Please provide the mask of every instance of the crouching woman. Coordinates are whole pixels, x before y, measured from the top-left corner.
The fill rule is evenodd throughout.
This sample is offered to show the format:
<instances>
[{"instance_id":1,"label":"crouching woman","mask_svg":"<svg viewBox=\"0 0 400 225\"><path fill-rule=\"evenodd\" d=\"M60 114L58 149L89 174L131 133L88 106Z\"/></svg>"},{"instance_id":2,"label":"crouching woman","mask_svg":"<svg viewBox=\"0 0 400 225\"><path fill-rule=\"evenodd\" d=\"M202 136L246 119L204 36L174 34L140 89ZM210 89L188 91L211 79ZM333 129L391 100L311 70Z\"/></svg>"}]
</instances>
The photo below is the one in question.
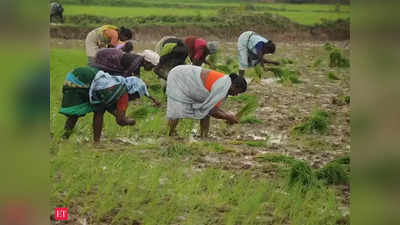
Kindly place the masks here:
<instances>
[{"instance_id":1,"label":"crouching woman","mask_svg":"<svg viewBox=\"0 0 400 225\"><path fill-rule=\"evenodd\" d=\"M117 124L121 126L131 126L135 125L136 121L125 116L129 101L145 96L151 98L155 104L159 104L156 100L149 95L146 85L140 78L132 77L113 76L95 68L87 66L78 68L67 74L65 82L63 86L63 96L61 108L59 112L68 117L64 129L65 129L64 138L68 138L71 134L79 118L85 116L87 113L94 112L93 121L93 136L94 142L99 142L103 126L103 117L106 110L115 116Z\"/></svg>"},{"instance_id":2,"label":"crouching woman","mask_svg":"<svg viewBox=\"0 0 400 225\"><path fill-rule=\"evenodd\" d=\"M226 99L228 95L235 96L246 91L247 84L245 79L235 74L226 75L212 70L207 70L198 66L188 65L182 65L174 68L168 73L167 88L166 92L168 97L167 101L167 115L169 126L169 135L172 136L176 135L176 129L179 119L184 118L200 119L201 137L207 137L209 132L210 116L219 119L223 119L232 124L240 122L232 113L225 113L220 107L222 101Z\"/></svg>"}]
</instances>

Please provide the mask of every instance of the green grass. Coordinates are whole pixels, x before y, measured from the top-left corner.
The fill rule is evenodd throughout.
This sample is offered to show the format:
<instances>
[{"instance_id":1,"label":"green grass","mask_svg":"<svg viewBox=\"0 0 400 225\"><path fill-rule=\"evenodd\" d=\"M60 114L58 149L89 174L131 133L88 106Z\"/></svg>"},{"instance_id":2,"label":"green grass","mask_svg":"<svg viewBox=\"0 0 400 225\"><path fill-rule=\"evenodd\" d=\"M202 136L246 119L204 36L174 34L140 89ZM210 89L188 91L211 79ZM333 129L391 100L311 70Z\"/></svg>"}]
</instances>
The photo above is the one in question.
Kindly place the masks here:
<instances>
[{"instance_id":1,"label":"green grass","mask_svg":"<svg viewBox=\"0 0 400 225\"><path fill-rule=\"evenodd\" d=\"M125 17L152 16L194 16L198 15L205 16L216 16L222 9L229 8L229 12L233 7L235 13L242 14L257 14L265 12L275 13L284 16L297 23L307 25L311 25L322 22L320 19L333 20L350 18L350 10L349 6L341 6L341 12L334 12L336 5L304 4L280 4L262 3L252 4L251 10L244 10L248 4L240 3L236 1L226 1L222 2L218 1L202 2L197 1L184 3L177 1L158 1L150 3L145 1L133 1L131 2L125 2L126 7L121 3L117 5L90 5L68 4L64 4L65 11L65 15L69 16L87 14L87 15L104 16L112 18ZM73 1L68 2L73 3Z\"/></svg>"},{"instance_id":2,"label":"green grass","mask_svg":"<svg viewBox=\"0 0 400 225\"><path fill-rule=\"evenodd\" d=\"M268 179L253 179L249 173L235 174L229 171L209 168L197 171L192 168L191 163L171 158L168 154L157 161L151 161L143 160L138 153L126 151L121 153L101 152L88 148L83 151L78 151L83 147L69 144L62 144L57 147L56 153L51 159L51 205L58 205L68 207L71 214L82 215L94 224L102 223L113 224L132 224L133 220L141 224L268 224L272 218L275 224L284 224L289 221L294 224L334 224L339 217L334 192L327 189L310 188L306 195L302 194L299 189L286 187L285 183ZM182 147L171 147L170 152L182 152ZM323 211L316 210L323 208Z\"/></svg>"},{"instance_id":3,"label":"green grass","mask_svg":"<svg viewBox=\"0 0 400 225\"><path fill-rule=\"evenodd\" d=\"M198 15L207 16L216 16L216 11L205 9L192 9L188 8L168 9L162 8L132 7L128 7L106 6L100 6L92 5L88 6L84 5L65 5L65 15L80 15L85 14L90 15L112 17L110 18L127 17L152 16L166 16L170 15L177 16L194 16Z\"/></svg>"},{"instance_id":4,"label":"green grass","mask_svg":"<svg viewBox=\"0 0 400 225\"><path fill-rule=\"evenodd\" d=\"M295 127L295 131L306 134L323 134L327 133L329 125L329 114L326 112L322 110L317 110L312 113L312 114L306 121Z\"/></svg>"},{"instance_id":5,"label":"green grass","mask_svg":"<svg viewBox=\"0 0 400 225\"><path fill-rule=\"evenodd\" d=\"M340 78L336 76L333 72L328 72L328 76L327 74L328 79L333 80L340 80Z\"/></svg>"}]
</instances>

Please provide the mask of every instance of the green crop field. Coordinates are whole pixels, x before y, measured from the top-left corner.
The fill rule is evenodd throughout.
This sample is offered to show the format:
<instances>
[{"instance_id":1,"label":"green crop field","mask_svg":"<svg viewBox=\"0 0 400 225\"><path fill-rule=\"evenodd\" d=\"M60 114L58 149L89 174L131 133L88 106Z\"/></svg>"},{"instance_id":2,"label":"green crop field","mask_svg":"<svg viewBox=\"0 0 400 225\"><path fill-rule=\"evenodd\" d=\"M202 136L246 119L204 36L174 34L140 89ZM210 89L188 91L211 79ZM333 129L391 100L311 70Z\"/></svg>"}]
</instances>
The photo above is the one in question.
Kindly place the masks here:
<instances>
[{"instance_id":1,"label":"green crop field","mask_svg":"<svg viewBox=\"0 0 400 225\"><path fill-rule=\"evenodd\" d=\"M298 24L311 25L321 22L321 19L332 20L350 18L350 7L345 5L337 9L337 5L305 4L283 4L261 3L255 3L250 6L246 4L242 4L237 2L228 2L224 3L218 2L207 2L179 3L174 1L170 2L161 1L152 3L138 1L138 8L132 5L122 6L88 5L64 5L65 11L65 15L73 16L86 14L87 15L101 16L113 18L124 17L155 16L196 16L200 15L204 17L211 16L215 16L220 14L219 10L227 7L237 9L241 15L248 15L261 13L265 12L274 13L287 17Z\"/></svg>"},{"instance_id":2,"label":"green crop field","mask_svg":"<svg viewBox=\"0 0 400 225\"><path fill-rule=\"evenodd\" d=\"M183 120L178 126L179 138L167 138L166 99L159 81L152 72L142 71L142 78L147 83L150 93L162 102L162 108L155 108L148 99L140 99L130 103L127 114L138 122L133 127L121 127L116 124L114 117L106 113L101 145L92 145L92 113L80 119L69 141L62 138L65 117L58 113L62 97L62 87L66 74L73 69L88 64L84 49L70 48L52 48L50 52L51 93L50 112L50 130L52 135L50 151L51 207L59 206L68 207L70 217L86 221L90 224L144 224L149 225L192 224L274 224L279 225L290 224L325 225L348 224L349 195L343 189L348 183L345 170L337 163L328 163L333 159L341 157L349 152L346 147L350 140L348 132L349 105L326 104L331 101L330 96L335 95L339 99L349 94L350 68L329 68L329 54L321 44L314 45L297 43L289 44L281 43L273 59L282 61L282 77L296 74L301 82L290 82L290 78L279 83L268 83L275 78L273 73L251 70L245 76L250 79L247 93L227 99L222 108L237 112L251 104L256 107L247 111L240 124L230 127L225 122L212 119L210 139L200 139L196 135L199 131L199 121ZM235 71L237 66L235 43L223 43L221 49L225 49L215 59L219 69ZM336 73L339 80L329 80L327 73ZM306 127L310 133L302 133L300 128L294 132L293 127ZM325 132L313 133L321 122ZM142 41L141 46L151 47L154 43ZM322 122L315 115L327 115ZM341 49L347 58L350 49ZM316 107L324 107L320 110L311 111Z\"/></svg>"}]
</instances>

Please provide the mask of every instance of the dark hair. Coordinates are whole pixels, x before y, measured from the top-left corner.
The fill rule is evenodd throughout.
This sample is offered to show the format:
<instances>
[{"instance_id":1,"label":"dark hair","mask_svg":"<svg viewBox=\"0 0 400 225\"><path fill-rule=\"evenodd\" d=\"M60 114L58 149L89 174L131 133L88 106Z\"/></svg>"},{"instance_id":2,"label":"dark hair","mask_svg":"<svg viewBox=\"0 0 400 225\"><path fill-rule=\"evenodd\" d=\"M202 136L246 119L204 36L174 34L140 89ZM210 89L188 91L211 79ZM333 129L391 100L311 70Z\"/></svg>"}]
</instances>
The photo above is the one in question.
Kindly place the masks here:
<instances>
[{"instance_id":1,"label":"dark hair","mask_svg":"<svg viewBox=\"0 0 400 225\"><path fill-rule=\"evenodd\" d=\"M119 33L119 34L126 37L127 39L128 37L128 40L132 39L132 32L131 30L126 28L123 26L121 28L120 26Z\"/></svg>"},{"instance_id":2,"label":"dark hair","mask_svg":"<svg viewBox=\"0 0 400 225\"><path fill-rule=\"evenodd\" d=\"M265 45L264 47L268 52L273 54L274 52L275 54L276 48L275 42L274 44L273 41L268 41Z\"/></svg>"},{"instance_id":3,"label":"dark hair","mask_svg":"<svg viewBox=\"0 0 400 225\"><path fill-rule=\"evenodd\" d=\"M247 89L247 83L245 79L241 76L236 75L238 74L232 73L228 76L230 76L232 83L233 84L238 88L242 90L243 90L244 93Z\"/></svg>"},{"instance_id":4,"label":"dark hair","mask_svg":"<svg viewBox=\"0 0 400 225\"><path fill-rule=\"evenodd\" d=\"M133 46L132 42L128 41L128 43L127 41L121 49L122 51L126 53L129 53L133 50Z\"/></svg>"},{"instance_id":5,"label":"dark hair","mask_svg":"<svg viewBox=\"0 0 400 225\"><path fill-rule=\"evenodd\" d=\"M131 65L135 58L136 57L132 54L127 53L123 55L120 62L121 66L125 69L124 70L128 69Z\"/></svg>"}]
</instances>

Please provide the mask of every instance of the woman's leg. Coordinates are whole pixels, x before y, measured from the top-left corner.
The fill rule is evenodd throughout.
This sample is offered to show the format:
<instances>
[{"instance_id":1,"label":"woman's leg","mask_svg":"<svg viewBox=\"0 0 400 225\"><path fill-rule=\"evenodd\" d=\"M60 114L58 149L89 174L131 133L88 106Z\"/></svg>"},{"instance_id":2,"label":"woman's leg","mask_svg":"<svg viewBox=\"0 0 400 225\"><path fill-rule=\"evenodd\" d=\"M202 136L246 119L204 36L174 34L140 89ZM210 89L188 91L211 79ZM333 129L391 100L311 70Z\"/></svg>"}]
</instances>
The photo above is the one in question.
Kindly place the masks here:
<instances>
[{"instance_id":1,"label":"woman's leg","mask_svg":"<svg viewBox=\"0 0 400 225\"><path fill-rule=\"evenodd\" d=\"M103 123L104 115L104 111L100 111L102 112L94 112L93 121L93 134L94 142L97 143L100 141L101 133L102 133Z\"/></svg>"},{"instance_id":2,"label":"woman's leg","mask_svg":"<svg viewBox=\"0 0 400 225\"><path fill-rule=\"evenodd\" d=\"M210 116L206 116L206 117L200 120L200 129L201 137L208 137L209 130L210 124Z\"/></svg>"},{"instance_id":3,"label":"woman's leg","mask_svg":"<svg viewBox=\"0 0 400 225\"><path fill-rule=\"evenodd\" d=\"M168 120L169 130L169 136L175 136L177 135L176 128L179 121L179 119L170 119Z\"/></svg>"},{"instance_id":4,"label":"woman's leg","mask_svg":"<svg viewBox=\"0 0 400 225\"><path fill-rule=\"evenodd\" d=\"M77 122L79 117L77 116L68 116L64 127L64 131L63 138L68 139L72 133L75 126Z\"/></svg>"}]
</instances>

